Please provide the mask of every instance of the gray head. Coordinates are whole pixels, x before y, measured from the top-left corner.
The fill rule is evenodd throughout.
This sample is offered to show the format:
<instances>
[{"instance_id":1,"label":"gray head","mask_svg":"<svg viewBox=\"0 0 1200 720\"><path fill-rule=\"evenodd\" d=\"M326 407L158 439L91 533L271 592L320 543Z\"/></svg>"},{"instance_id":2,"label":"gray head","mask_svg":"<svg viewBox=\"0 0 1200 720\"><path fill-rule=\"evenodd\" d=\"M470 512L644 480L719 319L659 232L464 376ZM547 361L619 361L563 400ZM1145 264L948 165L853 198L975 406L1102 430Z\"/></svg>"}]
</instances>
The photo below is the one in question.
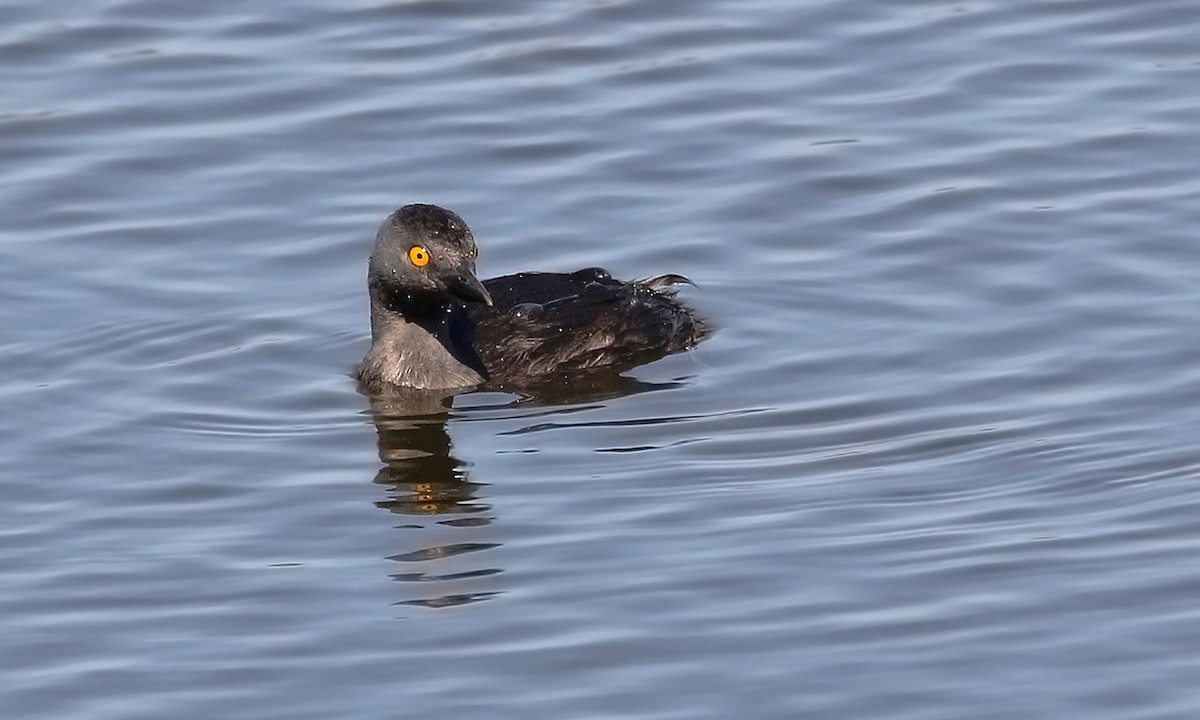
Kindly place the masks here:
<instances>
[{"instance_id":1,"label":"gray head","mask_svg":"<svg viewBox=\"0 0 1200 720\"><path fill-rule=\"evenodd\" d=\"M369 264L368 280L373 292L381 290L394 297L444 299L448 296L466 302L481 302L491 306L491 297L475 275L476 243L466 223L455 213L434 205L412 204L400 208L386 218L379 229Z\"/></svg>"}]
</instances>

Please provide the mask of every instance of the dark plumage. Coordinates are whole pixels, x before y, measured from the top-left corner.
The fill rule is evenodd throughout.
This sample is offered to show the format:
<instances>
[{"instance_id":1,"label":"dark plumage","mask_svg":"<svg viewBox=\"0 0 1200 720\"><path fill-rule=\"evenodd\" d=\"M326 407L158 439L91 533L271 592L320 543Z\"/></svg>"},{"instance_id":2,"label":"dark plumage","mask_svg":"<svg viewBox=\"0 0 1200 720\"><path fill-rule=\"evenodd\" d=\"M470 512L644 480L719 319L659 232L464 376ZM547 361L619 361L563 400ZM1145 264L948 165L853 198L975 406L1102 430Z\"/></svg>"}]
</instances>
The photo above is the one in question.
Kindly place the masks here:
<instances>
[{"instance_id":1,"label":"dark plumage","mask_svg":"<svg viewBox=\"0 0 1200 720\"><path fill-rule=\"evenodd\" d=\"M357 373L362 389L375 394L399 387L426 389L466 388L483 385L498 388L526 387L595 369L623 370L692 347L705 335L704 324L674 298L675 285L689 281L678 275L665 275L642 281L622 282L597 267L570 273L518 273L481 282L473 274L478 249L465 222L454 213L434 205L408 205L391 214L381 225L369 263L368 282L371 305L372 344Z\"/></svg>"}]
</instances>

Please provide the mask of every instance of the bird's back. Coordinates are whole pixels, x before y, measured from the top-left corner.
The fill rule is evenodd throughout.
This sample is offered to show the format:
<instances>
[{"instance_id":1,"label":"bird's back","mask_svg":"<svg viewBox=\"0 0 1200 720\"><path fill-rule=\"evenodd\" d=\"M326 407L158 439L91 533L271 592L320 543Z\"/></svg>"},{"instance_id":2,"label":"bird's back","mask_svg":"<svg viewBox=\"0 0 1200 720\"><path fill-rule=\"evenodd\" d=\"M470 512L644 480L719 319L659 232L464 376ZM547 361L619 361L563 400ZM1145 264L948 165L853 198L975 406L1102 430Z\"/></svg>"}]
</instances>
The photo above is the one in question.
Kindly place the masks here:
<instances>
[{"instance_id":1,"label":"bird's back","mask_svg":"<svg viewBox=\"0 0 1200 720\"><path fill-rule=\"evenodd\" d=\"M705 334L704 324L674 298L674 286L687 280L679 275L666 275L643 281L621 282L597 267L572 273L520 273L483 281L494 306L471 305L466 308L475 325L474 345L494 385L519 384L535 377L556 375L597 368L624 369L693 347Z\"/></svg>"}]
</instances>

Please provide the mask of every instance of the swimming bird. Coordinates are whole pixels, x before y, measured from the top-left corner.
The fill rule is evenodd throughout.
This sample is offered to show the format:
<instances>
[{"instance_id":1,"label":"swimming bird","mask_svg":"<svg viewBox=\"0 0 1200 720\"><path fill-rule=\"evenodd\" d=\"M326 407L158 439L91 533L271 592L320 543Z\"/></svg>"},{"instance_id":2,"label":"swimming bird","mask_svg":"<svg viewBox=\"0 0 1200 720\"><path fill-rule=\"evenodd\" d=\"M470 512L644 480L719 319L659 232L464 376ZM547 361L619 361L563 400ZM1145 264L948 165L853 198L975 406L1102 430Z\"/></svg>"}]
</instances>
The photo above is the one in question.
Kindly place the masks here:
<instances>
[{"instance_id":1,"label":"swimming bird","mask_svg":"<svg viewBox=\"0 0 1200 720\"><path fill-rule=\"evenodd\" d=\"M674 273L632 282L619 281L599 267L568 273L526 272L479 281L475 273L477 246L468 225L455 213L428 203L402 206L384 220L377 234L368 269L372 343L356 374L362 390L375 395L399 388L433 389L520 388L603 369L618 372L692 347L705 336L705 324L675 297L676 285L690 281Z\"/></svg>"}]
</instances>

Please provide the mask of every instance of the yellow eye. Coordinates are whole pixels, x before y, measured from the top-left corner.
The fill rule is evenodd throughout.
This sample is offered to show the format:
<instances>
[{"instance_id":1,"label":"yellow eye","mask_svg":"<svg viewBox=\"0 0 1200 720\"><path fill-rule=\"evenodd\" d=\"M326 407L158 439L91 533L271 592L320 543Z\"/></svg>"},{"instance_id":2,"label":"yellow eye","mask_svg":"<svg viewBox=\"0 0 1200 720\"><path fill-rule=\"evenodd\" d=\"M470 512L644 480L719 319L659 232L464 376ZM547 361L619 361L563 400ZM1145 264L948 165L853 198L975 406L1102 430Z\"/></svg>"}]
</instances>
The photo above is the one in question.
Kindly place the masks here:
<instances>
[{"instance_id":1,"label":"yellow eye","mask_svg":"<svg viewBox=\"0 0 1200 720\"><path fill-rule=\"evenodd\" d=\"M429 263L430 259L429 251L424 246L414 246L408 251L408 256L413 265L417 267L423 267Z\"/></svg>"}]
</instances>

